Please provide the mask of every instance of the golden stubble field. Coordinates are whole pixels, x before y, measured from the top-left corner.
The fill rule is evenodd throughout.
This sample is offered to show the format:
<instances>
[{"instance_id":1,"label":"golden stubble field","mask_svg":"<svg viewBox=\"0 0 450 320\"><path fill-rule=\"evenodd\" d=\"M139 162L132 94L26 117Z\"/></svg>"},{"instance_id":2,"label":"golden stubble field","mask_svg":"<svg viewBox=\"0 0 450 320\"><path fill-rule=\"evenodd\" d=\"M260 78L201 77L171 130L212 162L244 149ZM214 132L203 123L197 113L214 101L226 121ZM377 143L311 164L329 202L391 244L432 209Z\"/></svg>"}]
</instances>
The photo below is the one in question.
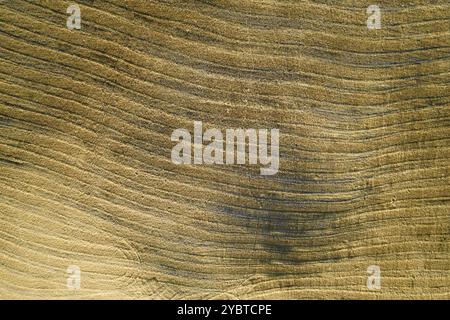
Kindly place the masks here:
<instances>
[{"instance_id":1,"label":"golden stubble field","mask_svg":"<svg viewBox=\"0 0 450 320\"><path fill-rule=\"evenodd\" d=\"M198 1L64 1L2 0L0 10L0 299L108 299L251 299L348 298L450 299L450 3L446 1L275 1L210 0ZM276 175L262 176L253 165L175 165L171 160L171 133L178 128L193 129L193 121L202 121L205 128L275 128L280 130L280 168ZM381 7L382 29L368 30L366 8L373 3ZM81 10L81 29L67 29L67 8L75 2ZM381 271L381 290L367 288L368 266L378 266ZM80 289L67 286L79 270Z\"/></svg>"}]
</instances>

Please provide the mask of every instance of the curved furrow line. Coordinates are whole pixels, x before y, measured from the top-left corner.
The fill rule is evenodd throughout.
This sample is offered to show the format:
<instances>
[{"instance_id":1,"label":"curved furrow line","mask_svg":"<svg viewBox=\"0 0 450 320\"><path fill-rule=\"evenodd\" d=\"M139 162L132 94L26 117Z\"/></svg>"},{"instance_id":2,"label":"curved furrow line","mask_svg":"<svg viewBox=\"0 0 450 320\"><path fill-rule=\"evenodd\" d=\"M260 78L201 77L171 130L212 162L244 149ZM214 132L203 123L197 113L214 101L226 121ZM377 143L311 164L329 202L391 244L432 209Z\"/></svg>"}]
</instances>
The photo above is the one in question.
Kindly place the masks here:
<instances>
[{"instance_id":1,"label":"curved furrow line","mask_svg":"<svg viewBox=\"0 0 450 320\"><path fill-rule=\"evenodd\" d=\"M306 28L299 29L283 28L278 32L285 32L287 39L292 38L292 31L301 31L311 33L317 32L318 33L336 36L336 32L328 32L322 29L319 33L318 31L313 29L304 29ZM105 6L100 7L95 5L93 6L81 6L88 11L97 11L104 15L111 16L111 17L130 21L122 16L105 10ZM403 27L402 32L405 26L417 27L419 25L426 23L449 21L450 17L444 17L442 18L434 19L426 21L421 20L420 22L407 23L403 22L401 26ZM43 9L46 12L52 13L52 15L57 15L61 17L65 17L63 12L52 9L52 8L41 3L33 3L32 6ZM253 29L246 23L244 24L240 24L244 30L241 31L242 35L242 42L249 43L248 39L249 31ZM234 24L229 21L222 21L216 17L213 23L213 21L208 22L204 27L214 27L214 22L218 22L221 24L226 24L229 29ZM126 7L114 4L117 7L119 7L133 13L133 20L136 20L136 15L148 15L148 13L139 12L130 7ZM430 37L430 32L426 32L419 34L413 34L403 38L395 38L395 40L402 40L409 39L413 36L418 37ZM360 36L360 32L358 32L353 35L349 35L349 32L342 33L348 39L368 39L365 37ZM163 18L158 18L169 22L177 12L178 11L170 11L170 15L168 15ZM237 39L230 38L230 32L222 34L213 33L227 39L235 40ZM202 21L204 16L200 15L197 19L188 20L191 24L193 20L198 21ZM260 32L266 31L266 29L262 29L252 28ZM345 27L350 26L343 23L342 25L338 25L338 27ZM361 25L354 25L357 26L357 31L361 31ZM268 35L264 35L259 41L263 41ZM157 11L161 14L166 13L162 10ZM439 31L434 31L433 34L439 34ZM362 17L361 21L365 21L367 19ZM199 37L194 40L200 40L203 38ZM318 19L310 20L310 22L314 22ZM167 28L163 30L169 34ZM342 29L338 28L336 31L340 31ZM21 1L23 2L30 3L29 1ZM307 21L309 20L302 19L302 21ZM9 10L13 10L13 8L8 8ZM33 15L33 13L29 13L28 15ZM320 25L323 26L323 20ZM181 35L177 35L182 39ZM395 33L396 36L399 33ZM389 35L385 36L389 38ZM222 46L225 48L228 46Z\"/></svg>"},{"instance_id":2,"label":"curved furrow line","mask_svg":"<svg viewBox=\"0 0 450 320\"><path fill-rule=\"evenodd\" d=\"M388 129L395 128L401 125L413 124L414 123L417 128L417 124L424 122L428 122L435 119L432 118L426 118L428 119L418 120L388 124L378 128L368 128L366 127L364 131L365 135L360 138L357 136L351 138L355 141L367 141L367 139L383 139L399 133L389 133L379 134L376 136L368 136L367 133L373 130L383 129L384 132ZM26 77L21 77L14 72L19 69L17 63L11 62L14 66L10 71L6 69L1 69L6 73L7 71L11 78L24 80L30 87L35 87L35 84L40 83L48 85L52 82L50 79L43 83L46 79L37 74L33 78L26 74ZM156 122L149 118L145 118L141 115L137 115L129 111L110 105L109 107L113 109L129 116L133 115L140 120L147 122L151 125L161 126L162 122ZM98 100L92 97L94 95L87 95L71 90L72 88L65 86L61 86L61 82L60 85L54 87L78 96L88 98L93 101L103 103L107 100ZM340 130L335 126L324 127L318 124L318 127L322 130L318 131L322 133L324 129L333 129L332 132L333 136L337 136L336 131ZM360 133L361 130L347 129L343 134L347 137L351 134ZM318 136L312 135L310 131L307 136L310 138L319 138L326 141L331 140L323 136ZM402 134L420 130L418 129L408 129L406 130L401 130ZM292 125L292 123L285 123L281 122L280 125L289 128L286 124ZM38 70L26 67L25 69L32 71ZM66 99L64 96L55 95L59 98ZM439 120L445 120L441 115ZM311 125L310 125L309 129L316 127ZM170 129L177 129L173 125ZM16 84L17 83L8 81L8 83ZM1 62L7 60L0 58ZM299 127L304 126L303 122ZM186 122L189 118L185 118ZM68 78L64 79L68 81ZM47 90L46 93L50 93ZM80 103L82 101L76 101ZM294 128L291 128L292 131Z\"/></svg>"},{"instance_id":3,"label":"curved furrow line","mask_svg":"<svg viewBox=\"0 0 450 320\"><path fill-rule=\"evenodd\" d=\"M178 10L170 10L170 7L163 7L157 4L146 4L147 8L154 14L159 13L158 18L164 21L174 21L178 22L183 21L187 24L197 26L193 21L197 23L207 19L204 28L211 28L217 25L225 25L228 27L233 26L237 29L239 25L242 29L254 29L261 32L267 30L267 28L259 28L255 26L251 28L247 19L245 23L240 22L243 20L225 20L225 17L229 18L229 15L209 15L204 12L200 13L193 11L189 11L189 15L194 19L187 21L182 19L187 15L178 15ZM361 31L361 21L365 21L366 17L364 16L366 8L359 12L358 20L358 24L333 22L329 20L340 15L335 14L330 16L328 7L326 19L309 19L303 15L299 16L297 21L306 22L313 24L318 21L321 22L316 24L320 27L320 31L326 33L327 30L331 30L341 31L343 28L356 27L353 31ZM427 20L411 21L402 21L402 26L415 27L426 24L435 22L448 21L450 17L445 15L441 18L435 18ZM155 19L155 16L146 11L138 11L134 8L126 7L115 2L114 6L122 9L121 13L132 11L134 19L137 15L141 15L147 18L149 16ZM317 31L317 29L307 29L308 25L302 24L302 29L291 28L287 26L283 26L278 23L277 26L282 28L282 30L291 32L300 30ZM286 16L276 16L272 15L249 16L245 16L251 18L256 18L265 17L286 19ZM400 25L397 23L385 23L388 32L395 28L391 28ZM98 10L112 15L111 11L106 11L104 7L99 7L94 4L88 8L94 7ZM346 11L339 11L348 15L348 17L355 17L355 15ZM445 13L441 6L437 6L442 10L437 9L434 13ZM413 36L424 36L429 33L422 33L420 34L414 33ZM359 32L355 32L355 34L350 34L350 37L358 37ZM223 32L221 36L229 38L231 36ZM323 26L328 24L330 28L324 30ZM173 20L173 17L179 16L180 20ZM389 12L388 8L383 8L384 12ZM244 34L248 33L248 30L243 30L242 33ZM222 30L216 28L216 34ZM290 12L286 12L290 16L293 14ZM405 17L402 13L399 17ZM110 4L114 2L106 1ZM347 29L345 34L349 34ZM423 7L429 8L428 5ZM184 10L190 10L186 8Z\"/></svg>"},{"instance_id":4,"label":"curved furrow line","mask_svg":"<svg viewBox=\"0 0 450 320\"><path fill-rule=\"evenodd\" d=\"M371 138L366 136L361 138L367 141L368 139L375 140L386 139L387 137L391 138L393 134L381 135ZM385 149L377 149L377 151L382 151L392 146L404 146L414 143L414 141L410 141L404 144L389 144L386 140L385 145ZM308 139L318 138L324 141L331 141L336 142L337 138L333 131L334 139L328 139L324 137L319 137L308 134ZM410 133L414 131L420 132L420 129L412 129L410 130L402 131L402 134ZM296 136L292 136L291 133L283 133L288 138L297 138ZM312 152L316 150L302 148L301 151ZM369 153L372 151L366 151L363 153L358 152L357 155L360 156L365 153ZM67 101L67 98L57 95L55 97L61 98ZM134 123L127 122L127 124L131 125L132 127L136 127ZM371 128L366 130L368 133L375 128ZM383 126L383 129L385 130L390 126ZM127 134L119 131L115 131L122 134L127 135ZM47 95L53 95L50 93L46 92ZM429 118L425 121L434 120ZM434 140L428 140L428 142L432 142ZM355 142L359 139L353 139ZM75 100L68 100L73 102ZM415 123L420 123L420 121L418 122L416 121ZM111 127L107 127L109 128L115 130ZM396 135L399 136L398 132ZM10 83L15 85L15 83ZM420 137L423 139L423 136ZM348 139L343 140L347 141ZM5 81L9 83L9 81ZM103 110L98 110L101 111Z\"/></svg>"},{"instance_id":5,"label":"curved furrow line","mask_svg":"<svg viewBox=\"0 0 450 320\"><path fill-rule=\"evenodd\" d=\"M252 5L248 2L234 1L228 1L220 3L222 1L216 1L214 2L201 0L202 5L190 4L187 7L191 6L198 10L201 9L208 12L215 13L217 8L221 9L222 11L226 12L227 17L230 17L230 14L236 14L240 15L244 14L249 17L259 18L263 17L278 18L284 18L285 16L276 16L276 10L269 11L266 6L263 11L262 6ZM298 10L292 10L297 7L296 3L291 3L292 7L283 3L277 3L277 5L272 7L280 10L285 9L282 12L286 14L290 18L292 17L292 13L297 11L300 13L309 12L315 15L322 12L315 9L317 8L321 8L321 4L324 8L323 12L326 12L328 17L331 7L332 8L341 14L333 16L333 18L338 18L342 17L342 14L346 14L349 9L354 11L360 9L359 14L363 17L367 6L359 6L352 3L352 7L343 8L342 6L337 6L334 4L302 3ZM442 7L448 7L448 3L446 1L441 4L433 4L427 3L421 6L413 5L406 8L402 4L401 9L394 7L383 7L388 13L398 13L401 18L405 16L404 12L408 12L416 10L419 12L410 15L414 17L414 18L422 16L418 13L423 13L425 9L435 8L435 11L431 11L434 15L439 14L443 14L447 16ZM244 12L231 9L246 6L247 4L249 11ZM348 13L347 17L355 17L354 12ZM173 5L166 3L165 8L173 8ZM256 14L252 10L258 10L261 9L262 13ZM309 11L308 6L315 8ZM213 10L204 9L208 7L213 8ZM309 17L301 15L301 19ZM423 21L423 19L418 19L417 22ZM247 25L247 23L242 23L243 25Z\"/></svg>"},{"instance_id":6,"label":"curved furrow line","mask_svg":"<svg viewBox=\"0 0 450 320\"><path fill-rule=\"evenodd\" d=\"M387 128L387 126L382 126L385 127ZM372 129L371 127L370 129Z\"/></svg>"},{"instance_id":7,"label":"curved furrow line","mask_svg":"<svg viewBox=\"0 0 450 320\"><path fill-rule=\"evenodd\" d=\"M172 80L181 81L188 84L197 86L201 88L206 89L214 90L219 92L232 93L226 90L208 86L208 82L202 82L201 84L198 82L194 83L185 79L178 78L174 75L170 75L160 72L152 71L159 75L166 77ZM137 65L134 61L125 60L116 56L109 56L105 52L97 50L91 49L89 50L103 54L109 57L117 60L114 62L120 61L126 63L130 63L133 67L137 67L141 68L143 65ZM398 91L398 87L397 89L384 88L386 89L376 89L372 91L378 94L379 93L386 93ZM337 88L335 87L322 84L316 86L332 90ZM73 46L74 44L58 38L49 37L52 39L65 43L67 43ZM361 90L352 90L345 88L344 92L345 91L352 92L364 92ZM93 62L99 62L82 56L76 55L81 58L86 59ZM83 44L86 45L86 38L84 38ZM263 97L267 95L261 94L256 95ZM277 94L271 94L271 96L277 97ZM79 48L84 48L79 45L75 45ZM127 73L131 76L136 76L133 74ZM437 61L435 59L428 62ZM237 79L232 79L235 81L240 81ZM22 30L27 30L22 28L18 27ZM242 86L236 86L235 89ZM294 96L287 96L290 97L296 97ZM32 32L36 35L37 33ZM244 94L243 90L241 93ZM368 82L367 80L363 82ZM417 79L418 77L413 78Z\"/></svg>"},{"instance_id":8,"label":"curved furrow line","mask_svg":"<svg viewBox=\"0 0 450 320\"><path fill-rule=\"evenodd\" d=\"M353 244L351 248L353 250L362 248L366 249L367 247L363 245L358 246L358 245ZM194 256L201 256L203 255L197 253L198 252L194 252L190 253L183 253L189 256L193 255ZM361 243L368 242L372 241L370 240L376 239L376 237L372 238L367 238L366 236ZM341 249L333 248L333 252L336 253L340 251L344 251L347 249ZM246 259L245 257L238 255L235 257L239 260ZM390 245L394 245L402 243L401 241L397 242L393 241ZM255 251L261 251L259 250L265 251L259 248L254 248ZM322 252L318 247L316 243L317 252ZM207 257L205 256L212 257L211 253L208 253L208 255L204 255L203 256ZM182 259L184 260L178 260L181 262L187 262L190 260L186 260ZM235 254L236 252L236 254L241 250L236 248ZM243 245L250 244L252 243L247 243L243 242L245 243L240 243ZM34 242L29 242L35 245L39 245L38 244ZM165 250L164 246L159 248L160 249ZM397 236L390 236L393 238L397 238ZM245 256L245 249L243 249L243 253ZM316 251L310 251L310 253L314 253ZM175 251L168 250L166 251L173 252ZM81 255L87 255L85 254L77 253ZM214 256L220 258L219 254L218 256ZM355 241L356 244L359 241ZM174 261L179 261L175 259L174 259ZM431 241L427 241L428 243ZM233 245L232 248L234 248ZM168 258L170 258L169 255ZM438 243L440 242L435 242ZM62 251L65 252L67 251Z\"/></svg>"},{"instance_id":9,"label":"curved furrow line","mask_svg":"<svg viewBox=\"0 0 450 320\"><path fill-rule=\"evenodd\" d=\"M376 149L379 151L383 150L385 149ZM305 151L313 151L311 150L302 150ZM288 136L290 135L286 134L287 137L290 137ZM47 94L47 96L52 96L48 94ZM133 126L135 125L133 124L129 124ZM138 137L137 140L140 140ZM23 98L22 97L22 99L23 99ZM34 102L34 101L33 100L33 102ZM141 141L142 141L142 140L141 139ZM387 148L386 147L386 149L387 149ZM369 150L369 152L370 152L370 151Z\"/></svg>"},{"instance_id":10,"label":"curved furrow line","mask_svg":"<svg viewBox=\"0 0 450 320\"><path fill-rule=\"evenodd\" d=\"M217 95L218 92L230 93L230 91L208 87L208 88L198 84L195 84L195 88L196 87L206 90L206 89L213 90L212 94ZM366 94L378 96L381 93L394 93L398 94L402 92L401 90L397 89L395 90L391 89L387 89L384 91L380 91L378 90L374 93L366 93ZM325 89L330 91L331 93L336 92L335 88L328 86L322 85L317 86L322 88L320 89ZM145 81L145 82L154 84L163 85L158 82L153 82L155 81L149 80L152 78L141 79L143 78L136 78L141 81ZM93 63L98 63L97 61L89 59L89 58L75 54L72 55L84 60L87 60ZM172 90L180 90L175 86L168 86L168 82L163 86ZM294 98L298 98L301 96L292 95L287 96L281 96L284 97ZM354 91L347 89L343 92L347 91L349 93L361 92L360 90ZM125 60L114 57L117 61L121 61L128 64ZM201 98L204 98L209 96L208 92L205 92ZM124 73L129 75L130 77L134 77L135 75L130 73L124 72ZM310 84L302 84L302 86L310 87ZM274 97L278 97L278 95L272 95L270 95ZM265 97L264 95L260 95L261 98ZM133 67L138 67L137 65L133 65ZM257 97L259 95L252 94ZM163 76L167 75L159 74ZM181 79L175 79L178 81ZM186 95L186 89L184 92ZM57 41L62 41L61 39ZM182 82L185 83L186 81Z\"/></svg>"},{"instance_id":11,"label":"curved furrow line","mask_svg":"<svg viewBox=\"0 0 450 320\"><path fill-rule=\"evenodd\" d=\"M191 179L196 177L189 177L187 178L191 178Z\"/></svg>"},{"instance_id":12,"label":"curved furrow line","mask_svg":"<svg viewBox=\"0 0 450 320\"><path fill-rule=\"evenodd\" d=\"M323 122L322 122L320 123L319 124L321 129L330 129L332 128L334 132L340 128L336 128L336 125L332 126L328 126L326 127L322 126ZM394 109L394 111L389 112L385 112L384 111L383 116L394 115L398 112L402 112L399 110ZM367 127L367 124L363 124L362 126L364 126L364 130L368 130L369 131L373 129L375 128L373 128ZM418 120L414 119L414 121L407 122L403 121L404 122L399 122L399 124L408 124ZM384 123L382 128L385 129L390 128L390 124L387 125ZM148 121L148 118L144 118L139 115L138 114L138 118L141 119ZM368 120L376 119L375 115L372 115ZM67 91L68 87L66 86L62 88ZM436 104L432 107L434 108L439 106L440 105ZM132 102L138 104L142 106L144 106L138 102ZM409 112L414 112L417 110L413 109ZM308 123L303 122L302 125L306 125ZM345 130L346 134L347 134L349 129ZM159 109L155 109L151 109L156 111ZM353 129L352 129L352 131L358 131ZM86 98L86 95L82 95L80 96L85 96ZM130 100L124 100L127 102ZM343 119L344 122L347 119ZM35 78L32 80L36 81ZM421 107L419 110L424 108ZM55 76L57 75L53 75L51 76ZM311 128L314 126L310 126ZM15 77L17 78L16 74ZM445 102L444 105L446 106ZM60 77L59 74L58 77ZM92 96L89 97L92 98Z\"/></svg>"},{"instance_id":13,"label":"curved furrow line","mask_svg":"<svg viewBox=\"0 0 450 320\"><path fill-rule=\"evenodd\" d=\"M351 190L354 192L356 190ZM348 193L348 192L347 191L347 193Z\"/></svg>"},{"instance_id":14,"label":"curved furrow line","mask_svg":"<svg viewBox=\"0 0 450 320\"><path fill-rule=\"evenodd\" d=\"M207 0L185 3L176 0L128 1L49 1L19 0L0 4L0 218L0 298L56 298L201 299L342 298L371 299L400 298L415 299L448 297L450 285L449 245L450 225L450 53L449 4L445 1L415 0L406 5L399 0L380 5L381 29L371 31L365 4L354 1L275 1ZM259 169L267 165L175 165L171 159L173 130L183 128L192 136L193 121L202 121L204 129L257 128L280 129L278 165L276 174L263 177ZM367 266L380 266L383 290L366 289ZM83 283L80 291L67 288L67 266L79 266ZM67 6L77 3L81 9L81 29L71 29Z\"/></svg>"},{"instance_id":15,"label":"curved furrow line","mask_svg":"<svg viewBox=\"0 0 450 320\"><path fill-rule=\"evenodd\" d=\"M387 105L391 104L395 104L401 102L406 102L419 99L430 99L435 98L432 96L427 96L429 97L417 98L411 98L407 100L390 101ZM309 99L303 98L303 101L310 101L332 104L335 102L326 101L328 102L311 99ZM167 103L173 103L173 101L165 100L164 99L161 95L156 98ZM116 83L114 84L126 90L130 90L137 93L134 89L126 88L121 86ZM371 106L375 107L379 107L384 105L385 104L381 103L376 104L372 103ZM206 101L207 105L214 105L218 103L214 101ZM148 97L149 97L147 94L140 92L138 93ZM246 105L242 105L242 107L246 107L247 108L251 106L247 104ZM195 111L195 109L187 109L191 111L189 112ZM205 105L204 101L201 104ZM354 106L352 105L348 105L352 107ZM258 106L256 107L260 107L262 106ZM223 106L220 107L223 108Z\"/></svg>"},{"instance_id":16,"label":"curved furrow line","mask_svg":"<svg viewBox=\"0 0 450 320\"><path fill-rule=\"evenodd\" d=\"M349 224L347 223L346 225L347 227L353 224ZM358 225L361 225L361 221L360 222L359 220ZM364 222L363 221L362 225L366 224ZM298 221L300 222L302 220L299 219ZM334 226L337 227L339 230L339 226Z\"/></svg>"}]
</instances>

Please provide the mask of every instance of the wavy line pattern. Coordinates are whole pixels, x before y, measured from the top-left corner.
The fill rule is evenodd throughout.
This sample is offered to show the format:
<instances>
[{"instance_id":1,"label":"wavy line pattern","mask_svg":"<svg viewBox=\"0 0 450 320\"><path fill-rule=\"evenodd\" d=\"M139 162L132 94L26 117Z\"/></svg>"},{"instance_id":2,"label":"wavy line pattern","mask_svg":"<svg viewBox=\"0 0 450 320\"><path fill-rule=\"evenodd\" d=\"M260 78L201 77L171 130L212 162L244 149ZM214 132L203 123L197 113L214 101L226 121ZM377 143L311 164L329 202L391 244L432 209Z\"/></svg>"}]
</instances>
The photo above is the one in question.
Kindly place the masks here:
<instances>
[{"instance_id":1,"label":"wavy line pattern","mask_svg":"<svg viewBox=\"0 0 450 320\"><path fill-rule=\"evenodd\" d=\"M0 235L0 298L27 299L107 299L353 298L450 299L450 5L448 1L381 1L383 28L375 31L366 29L366 4L359 1L249 1L77 0L82 12L82 30L69 31L66 27L68 1L14 0L0 3ZM276 176L262 177L253 166L175 166L170 159L172 131L177 128L192 130L193 120L201 120L208 128L280 128L280 171ZM382 289L374 292L365 287L368 265L381 266ZM78 265L81 271L81 290L67 289L67 266Z\"/></svg>"}]
</instances>

